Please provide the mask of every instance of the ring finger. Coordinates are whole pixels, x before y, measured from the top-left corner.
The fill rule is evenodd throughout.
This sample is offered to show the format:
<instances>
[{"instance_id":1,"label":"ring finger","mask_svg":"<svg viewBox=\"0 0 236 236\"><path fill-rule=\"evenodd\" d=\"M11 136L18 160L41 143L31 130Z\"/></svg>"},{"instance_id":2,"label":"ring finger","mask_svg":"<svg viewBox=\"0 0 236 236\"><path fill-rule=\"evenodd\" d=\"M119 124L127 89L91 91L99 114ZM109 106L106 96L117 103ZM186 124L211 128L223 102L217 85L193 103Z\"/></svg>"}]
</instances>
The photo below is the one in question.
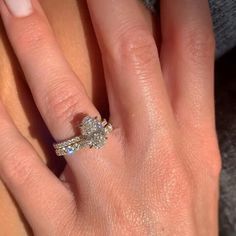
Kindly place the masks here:
<instances>
[{"instance_id":1,"label":"ring finger","mask_svg":"<svg viewBox=\"0 0 236 236\"><path fill-rule=\"evenodd\" d=\"M19 1L5 0L5 3L1 0L1 15L10 41L18 58L24 72L26 79L34 97L36 104L50 131L56 140L64 140L74 135L73 124L77 115L81 114L85 115L98 116L99 114L97 110L93 105L88 97L82 84L73 72L63 56L52 31L38 1L34 0L30 1L26 0Z\"/></svg>"},{"instance_id":2,"label":"ring finger","mask_svg":"<svg viewBox=\"0 0 236 236\"><path fill-rule=\"evenodd\" d=\"M128 135L130 141L134 141L136 146L138 141L143 142L143 136L145 132L150 137L158 126L159 134L167 132L161 132L169 128L173 124L171 107L162 76L157 48L153 33L148 24L140 9L143 6L136 0L121 0L117 1L103 0L87 0L90 13L93 22L103 58L110 107L111 119L121 126L125 127L124 129ZM147 124L147 127L141 127L140 124Z\"/></svg>"}]
</instances>

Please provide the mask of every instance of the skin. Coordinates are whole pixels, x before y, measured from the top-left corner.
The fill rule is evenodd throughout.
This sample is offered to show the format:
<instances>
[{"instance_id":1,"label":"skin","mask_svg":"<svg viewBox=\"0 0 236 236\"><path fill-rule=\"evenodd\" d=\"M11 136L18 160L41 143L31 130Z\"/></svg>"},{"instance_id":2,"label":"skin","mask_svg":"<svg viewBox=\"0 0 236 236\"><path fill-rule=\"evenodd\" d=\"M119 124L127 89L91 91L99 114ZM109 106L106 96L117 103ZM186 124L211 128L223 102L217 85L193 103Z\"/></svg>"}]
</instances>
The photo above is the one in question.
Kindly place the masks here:
<instances>
[{"instance_id":1,"label":"skin","mask_svg":"<svg viewBox=\"0 0 236 236\"><path fill-rule=\"evenodd\" d=\"M64 55L76 74L82 82L86 90L88 95L102 114L106 116L108 113L108 108L103 69L99 49L91 21L86 3L79 0L41 0L40 2L47 16L59 44L63 51ZM22 71L11 47L4 28L3 24L1 24L0 31L1 31L0 46L1 62L0 69L1 78L5 78L0 83L1 94L1 99L19 131L24 135L37 151L44 162L48 163L49 166L58 176L64 167L65 163L59 160L48 147L44 140L52 140L51 136L46 127L38 112L29 90L25 82L24 76ZM2 234L7 235L31 235L31 231L28 226L21 211L5 186L1 182L0 189L0 207L1 211L0 224ZM144 7L140 7L151 29L155 27L150 13Z\"/></svg>"},{"instance_id":2,"label":"skin","mask_svg":"<svg viewBox=\"0 0 236 236\"><path fill-rule=\"evenodd\" d=\"M93 30L92 30L87 8L83 1L79 1L77 6L77 1L73 0L64 1L62 0L43 0L41 3L48 17L60 45L63 50L65 56L75 72L81 79L89 95L101 110L105 113L107 108L106 96L102 96L105 92L104 85L103 73L101 64L100 55ZM13 53L6 35L3 25L1 25L1 38L0 43L1 65L0 71L2 80L0 85L2 101L7 109L17 127L24 136L29 140L45 162L50 162L50 168L59 174L65 163L60 161L54 156L53 152L48 149L48 144L45 144L44 139L52 140L51 136L38 113L29 90L26 85L23 74ZM20 210L16 209L16 204L5 187L1 182L0 187L0 206L1 212L0 223L1 233L4 235L31 235L30 231ZM91 85L94 77L97 81L94 86ZM95 93L95 86L100 93ZM63 20L60 19L63 14Z\"/></svg>"},{"instance_id":3,"label":"skin","mask_svg":"<svg viewBox=\"0 0 236 236\"><path fill-rule=\"evenodd\" d=\"M135 1L101 1L89 0L88 4L103 59L104 69L110 106L110 119L115 128L109 139L109 143L100 151L83 150L72 158L65 157L68 165L61 177L64 184L52 175L38 158L47 159L51 152L42 152L49 147L41 146L48 135L42 121L40 126L35 122L38 116L32 114L33 102L25 92L25 85L22 81L22 73L11 73L17 69L14 60L12 68L8 60L12 57L3 37L1 49L5 54L4 68L2 76L8 80L2 82L1 90L2 101L21 133L32 143L38 154L29 145L16 130L4 108L0 111L2 132L10 136L0 146L2 153L0 160L0 176L18 204L36 235L76 235L102 235L122 233L122 235L217 235L218 184L220 169L220 158L215 131L214 119L213 78L214 43L207 1L161 1L162 41L159 55L156 49L150 18L145 10ZM71 122L79 112L98 116L98 111L92 104L89 97L93 99L101 113L107 116L106 97L101 95L104 88L101 83L93 82L104 77L97 46L91 43L95 41L91 27L76 27L83 24L79 19L89 19L83 10L72 14L74 2L69 0L66 7L53 1L42 1L63 51L59 50L44 14L37 1L33 1L34 11L31 16L21 19L12 17L4 3L0 5L1 13L8 36L20 63L38 108L53 137L58 141L73 136L74 132ZM16 228L7 232L10 222L5 222L7 235L25 235L25 231L17 217L16 212L3 187L1 194L6 201L8 219L14 219ZM60 22L56 16L58 8L63 9L68 20ZM12 141L17 144L11 152L6 151ZM37 129L29 133L29 126L32 122ZM90 48L98 57L89 56ZM91 41L87 44L84 39L89 35ZM38 141L32 133L40 134ZM71 27L60 27L66 23ZM52 60L45 61L52 54ZM54 5L58 6L54 10L50 11ZM14 86L20 81L19 88ZM82 29L73 31L73 27ZM66 28L69 34L63 33ZM64 54L69 62L64 60Z\"/></svg>"}]
</instances>

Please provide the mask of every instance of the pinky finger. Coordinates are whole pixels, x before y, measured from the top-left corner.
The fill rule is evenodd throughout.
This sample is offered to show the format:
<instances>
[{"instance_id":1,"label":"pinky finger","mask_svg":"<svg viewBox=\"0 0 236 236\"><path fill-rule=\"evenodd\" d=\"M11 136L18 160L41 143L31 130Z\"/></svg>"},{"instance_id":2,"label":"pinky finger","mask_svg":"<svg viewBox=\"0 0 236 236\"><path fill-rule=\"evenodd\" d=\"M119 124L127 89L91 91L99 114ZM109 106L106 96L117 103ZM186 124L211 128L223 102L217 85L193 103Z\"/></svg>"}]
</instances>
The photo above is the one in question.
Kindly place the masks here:
<instances>
[{"instance_id":1,"label":"pinky finger","mask_svg":"<svg viewBox=\"0 0 236 236\"><path fill-rule=\"evenodd\" d=\"M54 230L63 227L61 220L60 220L63 214L69 215L68 211L73 209L73 196L43 163L29 143L24 139L13 124L10 118L6 112L2 104L0 104L0 125L1 129L0 138L0 177L13 195L20 207L27 220L33 229L34 233L38 235L48 235L48 226L51 224L50 235L54 235Z\"/></svg>"}]
</instances>

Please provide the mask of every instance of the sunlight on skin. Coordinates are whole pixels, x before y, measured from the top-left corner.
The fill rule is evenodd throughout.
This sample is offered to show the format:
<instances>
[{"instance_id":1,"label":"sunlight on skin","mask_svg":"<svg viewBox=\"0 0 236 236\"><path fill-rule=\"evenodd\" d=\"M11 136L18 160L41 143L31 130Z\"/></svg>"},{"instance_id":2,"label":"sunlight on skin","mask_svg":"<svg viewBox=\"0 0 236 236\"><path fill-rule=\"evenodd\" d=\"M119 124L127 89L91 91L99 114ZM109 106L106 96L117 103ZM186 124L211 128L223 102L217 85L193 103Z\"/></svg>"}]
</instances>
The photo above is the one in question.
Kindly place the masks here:
<instances>
[{"instance_id":1,"label":"sunlight on skin","mask_svg":"<svg viewBox=\"0 0 236 236\"><path fill-rule=\"evenodd\" d=\"M104 114L107 112L107 104L106 100L101 58L100 54L91 25L88 12L84 1L68 0L41 0L42 5L54 30L60 45L68 61L71 65L73 69L83 83L89 95L93 100L99 110ZM20 131L32 144L45 161L48 160L48 156L52 155L48 148L52 141L48 132L39 115L29 91L24 81L24 77L11 49L9 45L2 25L0 27L1 36L0 41L0 74L1 78L0 83L0 95L2 100L16 125ZM22 217L15 204L4 185L0 181L0 223L1 235L16 235L21 236L30 235L30 230L27 230L27 226L22 221ZM147 19L150 23L150 27L152 27L150 14L140 4ZM58 167L53 168L58 170Z\"/></svg>"}]
</instances>

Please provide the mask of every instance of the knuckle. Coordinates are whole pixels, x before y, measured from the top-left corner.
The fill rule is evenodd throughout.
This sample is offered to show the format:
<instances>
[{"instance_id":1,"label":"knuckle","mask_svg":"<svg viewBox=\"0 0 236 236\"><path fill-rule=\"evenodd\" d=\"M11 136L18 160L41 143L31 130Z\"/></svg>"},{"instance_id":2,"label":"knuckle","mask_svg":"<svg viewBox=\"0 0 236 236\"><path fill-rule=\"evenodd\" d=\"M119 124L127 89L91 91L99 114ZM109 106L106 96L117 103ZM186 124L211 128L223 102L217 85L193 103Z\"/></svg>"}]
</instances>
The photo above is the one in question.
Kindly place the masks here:
<instances>
[{"instance_id":1,"label":"knuckle","mask_svg":"<svg viewBox=\"0 0 236 236\"><path fill-rule=\"evenodd\" d=\"M9 148L8 152L5 152L5 153L2 158L1 165L1 170L3 177L5 181L14 185L20 185L29 184L30 182L32 170L30 159L33 158L33 154L31 150L23 145L18 145L13 148Z\"/></svg>"},{"instance_id":2,"label":"knuckle","mask_svg":"<svg viewBox=\"0 0 236 236\"><path fill-rule=\"evenodd\" d=\"M21 46L24 50L23 49L23 53L27 53L28 51L32 52L33 51L37 51L45 45L47 45L50 38L50 36L49 38L50 33L44 21L43 22L40 16L37 15L33 17L31 21L24 24L17 25L18 29L16 33L15 34L14 38L17 44Z\"/></svg>"},{"instance_id":3,"label":"knuckle","mask_svg":"<svg viewBox=\"0 0 236 236\"><path fill-rule=\"evenodd\" d=\"M46 104L45 117L49 117L53 116L55 118L52 120L58 120L59 122L63 122L68 121L68 120L73 118L76 114L77 113L84 110L83 108L85 103L83 103L85 99L82 91L77 91L77 89L72 89L74 88L66 83L62 82L58 84L54 84L53 88L48 89L50 92L46 94L44 101ZM80 108L80 110L77 109Z\"/></svg>"},{"instance_id":4,"label":"knuckle","mask_svg":"<svg viewBox=\"0 0 236 236\"><path fill-rule=\"evenodd\" d=\"M128 63L132 63L135 67L145 67L150 64L152 64L158 60L158 56L156 43L154 38L152 34L145 29L139 28L141 27L138 27L131 29L124 32L120 34L119 38L120 39L116 41L118 45L116 45L116 52L122 60L126 60Z\"/></svg>"}]
</instances>

